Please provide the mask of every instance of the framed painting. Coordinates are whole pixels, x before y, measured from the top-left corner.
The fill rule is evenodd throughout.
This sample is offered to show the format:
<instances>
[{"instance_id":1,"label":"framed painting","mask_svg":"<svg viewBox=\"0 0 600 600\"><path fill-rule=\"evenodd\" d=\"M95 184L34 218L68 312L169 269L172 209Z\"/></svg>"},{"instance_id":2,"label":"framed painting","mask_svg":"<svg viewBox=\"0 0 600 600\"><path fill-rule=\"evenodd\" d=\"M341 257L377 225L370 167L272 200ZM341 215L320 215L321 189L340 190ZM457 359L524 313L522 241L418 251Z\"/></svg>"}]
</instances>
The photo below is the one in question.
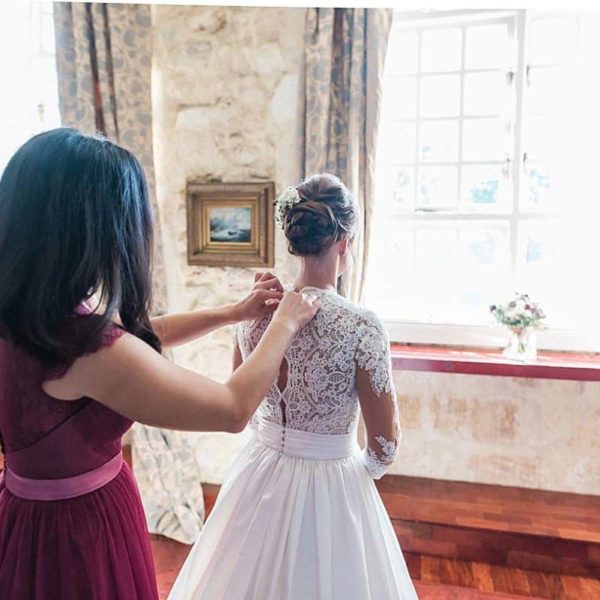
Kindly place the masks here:
<instances>
[{"instance_id":1,"label":"framed painting","mask_svg":"<svg viewBox=\"0 0 600 600\"><path fill-rule=\"evenodd\" d=\"M188 265L247 267L274 267L274 218L273 205L275 193L275 182L227 183L205 183L189 181L187 188Z\"/></svg>"}]
</instances>

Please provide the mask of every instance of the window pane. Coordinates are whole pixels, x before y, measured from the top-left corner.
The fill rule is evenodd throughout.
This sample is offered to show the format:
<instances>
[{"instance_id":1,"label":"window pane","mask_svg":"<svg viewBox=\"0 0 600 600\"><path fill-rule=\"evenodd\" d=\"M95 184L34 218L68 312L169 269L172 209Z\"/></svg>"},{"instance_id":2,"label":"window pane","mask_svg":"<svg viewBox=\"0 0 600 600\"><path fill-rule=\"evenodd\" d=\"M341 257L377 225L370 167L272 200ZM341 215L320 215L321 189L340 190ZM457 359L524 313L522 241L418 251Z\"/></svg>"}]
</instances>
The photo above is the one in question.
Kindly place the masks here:
<instances>
[{"instance_id":1,"label":"window pane","mask_svg":"<svg viewBox=\"0 0 600 600\"><path fill-rule=\"evenodd\" d=\"M2 96L2 109L0 113L0 174L14 151L32 135L46 129L59 126L58 99L56 67L54 57L41 54L42 42L41 35L49 36L54 23L50 16L44 23L45 30L40 32L40 15L43 11L48 15L52 15L52 2L38 3L10 3L0 2L0 79L4 92Z\"/></svg>"},{"instance_id":2,"label":"window pane","mask_svg":"<svg viewBox=\"0 0 600 600\"><path fill-rule=\"evenodd\" d=\"M530 160L540 160L546 157L551 153L558 140L553 132L553 122L551 118L546 116L528 116L524 126L524 148Z\"/></svg>"},{"instance_id":3,"label":"window pane","mask_svg":"<svg viewBox=\"0 0 600 600\"><path fill-rule=\"evenodd\" d=\"M574 17L567 17L534 18L530 26L530 41L529 56L532 64L546 64L570 62L574 59L577 43L577 21Z\"/></svg>"},{"instance_id":4,"label":"window pane","mask_svg":"<svg viewBox=\"0 0 600 600\"><path fill-rule=\"evenodd\" d=\"M423 122L420 127L419 160L426 162L450 162L458 160L458 137L459 127L457 121L434 121L430 122Z\"/></svg>"},{"instance_id":5,"label":"window pane","mask_svg":"<svg viewBox=\"0 0 600 600\"><path fill-rule=\"evenodd\" d=\"M54 28L53 11L51 5L44 5L41 11L41 47L44 52L51 54L55 54L55 39Z\"/></svg>"},{"instance_id":6,"label":"window pane","mask_svg":"<svg viewBox=\"0 0 600 600\"><path fill-rule=\"evenodd\" d=\"M429 72L457 71L461 69L462 37L462 31L456 28L425 31L422 35L422 44L421 67L422 71Z\"/></svg>"},{"instance_id":7,"label":"window pane","mask_svg":"<svg viewBox=\"0 0 600 600\"><path fill-rule=\"evenodd\" d=\"M598 169L597 150L600 133L600 86L597 78L590 75L600 70L600 19L595 13L587 12L579 15L582 36L579 42L573 16L544 18L532 23L532 45L541 47L545 38L563 28L567 39L575 39L577 53L572 64L532 66L529 71L529 83L524 100L525 113L523 118L524 150L527 154L522 200L526 210L559 211L566 215L580 214L584 221L597 212L600 184L596 174ZM538 54L535 60L546 63L569 58L555 56L548 58L554 50L547 48L545 55ZM595 40L590 39L591 27L595 32ZM535 39L533 25L539 26ZM552 46L547 39L546 46Z\"/></svg>"},{"instance_id":8,"label":"window pane","mask_svg":"<svg viewBox=\"0 0 600 600\"><path fill-rule=\"evenodd\" d=\"M398 319L401 314L404 319L406 306L399 306L398 298L406 299L408 292L414 265L414 246L413 231L397 222L387 220L375 222L372 236L377 239L378 243L372 245L371 254L365 289L365 298L368 305L374 307L382 317ZM390 265L393 265L393 276L391 276Z\"/></svg>"},{"instance_id":9,"label":"window pane","mask_svg":"<svg viewBox=\"0 0 600 600\"><path fill-rule=\"evenodd\" d=\"M541 229L538 227L534 229L529 228L525 241L525 250L523 258L523 265L529 270L531 275L533 275L533 271L542 269L549 268L556 257L551 238L548 234L550 233L547 228Z\"/></svg>"},{"instance_id":10,"label":"window pane","mask_svg":"<svg viewBox=\"0 0 600 600\"><path fill-rule=\"evenodd\" d=\"M496 225L473 225L469 224L461 228L459 237L457 262L460 266L457 278L459 293L459 303L466 308L470 307L471 318L483 321L487 316L488 305L496 301L507 281L509 274L509 258L508 227L502 224Z\"/></svg>"},{"instance_id":11,"label":"window pane","mask_svg":"<svg viewBox=\"0 0 600 600\"><path fill-rule=\"evenodd\" d=\"M463 204L467 210L483 211L501 208L506 205L507 198L506 179L502 173L501 165L478 165L474 166L464 166L462 169L462 192L461 196Z\"/></svg>"},{"instance_id":12,"label":"window pane","mask_svg":"<svg viewBox=\"0 0 600 600\"><path fill-rule=\"evenodd\" d=\"M499 298L505 285L509 263L508 240L508 227L501 223L471 223L463 221L443 223L432 217L432 221L420 223L379 222L375 235L382 242L371 256L379 265L369 269L367 276L367 301L384 315L395 319L438 322L470 322L489 323L488 305ZM394 274L401 273L400 277L391 276L390 265L394 265Z\"/></svg>"},{"instance_id":13,"label":"window pane","mask_svg":"<svg viewBox=\"0 0 600 600\"><path fill-rule=\"evenodd\" d=\"M449 208L456 207L457 203L457 167L441 166L439 167L424 167L419 170L419 183L418 204L420 208Z\"/></svg>"},{"instance_id":14,"label":"window pane","mask_svg":"<svg viewBox=\"0 0 600 600\"><path fill-rule=\"evenodd\" d=\"M486 73L474 73L465 75L464 108L465 115L497 115L506 114L509 107L509 88L506 83L506 78L504 73L500 72L488 72Z\"/></svg>"},{"instance_id":15,"label":"window pane","mask_svg":"<svg viewBox=\"0 0 600 600\"><path fill-rule=\"evenodd\" d=\"M448 307L456 306L457 293L455 279L458 265L456 258L457 250L457 233L455 224L437 226L429 224L418 230L416 236L416 260L414 278L412 282L413 310L424 313L423 298L427 298L427 307L430 319L444 318L447 314Z\"/></svg>"},{"instance_id":16,"label":"window pane","mask_svg":"<svg viewBox=\"0 0 600 600\"><path fill-rule=\"evenodd\" d=\"M414 202L414 189L415 185L414 176L414 168L398 167L394 167L390 169L392 197L391 198L393 209L405 209L413 206Z\"/></svg>"},{"instance_id":17,"label":"window pane","mask_svg":"<svg viewBox=\"0 0 600 600\"><path fill-rule=\"evenodd\" d=\"M385 113L392 115L395 118L415 118L417 111L417 81L415 77L394 77L386 80L384 84L384 105L382 109Z\"/></svg>"},{"instance_id":18,"label":"window pane","mask_svg":"<svg viewBox=\"0 0 600 600\"><path fill-rule=\"evenodd\" d=\"M551 202L551 182L550 171L547 164L531 162L528 161L525 180L526 190L526 208L531 209L549 209Z\"/></svg>"},{"instance_id":19,"label":"window pane","mask_svg":"<svg viewBox=\"0 0 600 600\"><path fill-rule=\"evenodd\" d=\"M583 220L596 219L598 214L599 202L597 177L594 176L597 171L597 166L594 168L572 161L568 155L568 147L563 154L557 152L542 160L527 160L524 166L524 210L545 211L551 213L561 212L565 218L579 215Z\"/></svg>"},{"instance_id":20,"label":"window pane","mask_svg":"<svg viewBox=\"0 0 600 600\"><path fill-rule=\"evenodd\" d=\"M501 161L506 154L508 150L510 150L503 122L499 119L468 119L463 122L463 136L462 159L469 161L481 161L486 160Z\"/></svg>"},{"instance_id":21,"label":"window pane","mask_svg":"<svg viewBox=\"0 0 600 600\"><path fill-rule=\"evenodd\" d=\"M435 223L421 227L411 224L391 223L379 224L376 231L377 239L381 239L387 252L376 255L385 267L377 269L376 273L370 268L367 274L366 296L368 303L379 311L382 315L397 319L422 321L443 319L446 315L448 306L456 306L456 289L453 281L456 270L456 255L457 235L455 226ZM389 265L394 265L394 275L398 264L400 277L391 276ZM398 244L393 244L389 241L398 237Z\"/></svg>"},{"instance_id":22,"label":"window pane","mask_svg":"<svg viewBox=\"0 0 600 600\"><path fill-rule=\"evenodd\" d=\"M531 67L529 73L529 84L527 89L526 106L527 114L546 114L566 112L569 110L569 104L574 100L573 95L575 84L572 71L564 67Z\"/></svg>"},{"instance_id":23,"label":"window pane","mask_svg":"<svg viewBox=\"0 0 600 600\"><path fill-rule=\"evenodd\" d=\"M398 122L392 121L382 130L380 142L381 144L379 152L384 159L397 164L402 163L415 163L416 137L416 124L413 122Z\"/></svg>"},{"instance_id":24,"label":"window pane","mask_svg":"<svg viewBox=\"0 0 600 600\"><path fill-rule=\"evenodd\" d=\"M390 260L394 265L394 270L398 269L406 272L412 270L414 259L414 247L413 232L400 226L392 227L388 226L382 228L381 235L382 244L378 245L378 249L375 256L384 259L381 263L383 267L380 271L381 278L389 278L389 268Z\"/></svg>"},{"instance_id":25,"label":"window pane","mask_svg":"<svg viewBox=\"0 0 600 600\"><path fill-rule=\"evenodd\" d=\"M460 262L467 270L493 270L497 274L501 271L505 271L508 264L508 227L503 225L493 226L477 226L462 227L459 238L461 255Z\"/></svg>"},{"instance_id":26,"label":"window pane","mask_svg":"<svg viewBox=\"0 0 600 600\"><path fill-rule=\"evenodd\" d=\"M31 59L31 75L36 84L32 86L31 93L31 100L37 105L43 103L46 98L53 98L56 94L57 85L56 76L56 60L54 56L42 56Z\"/></svg>"},{"instance_id":27,"label":"window pane","mask_svg":"<svg viewBox=\"0 0 600 600\"><path fill-rule=\"evenodd\" d=\"M397 75L413 74L417 72L418 68L418 34L415 32L400 32L392 30L389 41L386 62L386 70L388 74L392 76Z\"/></svg>"},{"instance_id":28,"label":"window pane","mask_svg":"<svg viewBox=\"0 0 600 600\"><path fill-rule=\"evenodd\" d=\"M597 308L600 303L600 286L594 284L590 285L590 261L600 254L600 243L596 223L588 223L574 219L562 218L558 221L529 222L519 225L517 282L520 288L540 302L548 316L548 325L552 327L573 327L587 329L594 322L598 322L598 312Z\"/></svg>"},{"instance_id":29,"label":"window pane","mask_svg":"<svg viewBox=\"0 0 600 600\"><path fill-rule=\"evenodd\" d=\"M583 64L584 68L597 63L597 57L600 56L600 36L598 33L600 29L600 12L596 11L592 12L590 11L585 14L585 18L579 20L578 60L579 64Z\"/></svg>"},{"instance_id":30,"label":"window pane","mask_svg":"<svg viewBox=\"0 0 600 600\"><path fill-rule=\"evenodd\" d=\"M501 69L506 67L509 60L509 46L508 29L506 24L495 24L491 25L485 25L468 27L466 31L466 69L481 69L490 68Z\"/></svg>"},{"instance_id":31,"label":"window pane","mask_svg":"<svg viewBox=\"0 0 600 600\"><path fill-rule=\"evenodd\" d=\"M460 106L460 75L441 75L439 76L426 76L421 79L420 100L420 114L424 117L437 117L454 116L458 115Z\"/></svg>"},{"instance_id":32,"label":"window pane","mask_svg":"<svg viewBox=\"0 0 600 600\"><path fill-rule=\"evenodd\" d=\"M386 69L390 76L396 75L413 74L417 72L418 68L418 34L415 32L400 32L392 30L389 41L386 62Z\"/></svg>"},{"instance_id":33,"label":"window pane","mask_svg":"<svg viewBox=\"0 0 600 600\"><path fill-rule=\"evenodd\" d=\"M433 228L425 226L417 232L416 268L428 272L437 272L452 268L455 264L455 257L457 249L457 234L454 226L446 227Z\"/></svg>"}]
</instances>

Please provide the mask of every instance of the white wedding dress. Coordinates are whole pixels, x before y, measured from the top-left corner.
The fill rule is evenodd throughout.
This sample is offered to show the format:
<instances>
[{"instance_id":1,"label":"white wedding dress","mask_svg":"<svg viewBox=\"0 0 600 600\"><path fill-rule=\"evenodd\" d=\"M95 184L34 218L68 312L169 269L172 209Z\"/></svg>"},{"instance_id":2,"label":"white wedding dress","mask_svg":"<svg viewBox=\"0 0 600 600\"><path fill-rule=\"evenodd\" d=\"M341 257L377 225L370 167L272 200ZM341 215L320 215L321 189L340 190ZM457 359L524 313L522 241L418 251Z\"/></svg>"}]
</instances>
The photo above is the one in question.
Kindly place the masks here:
<instances>
[{"instance_id":1,"label":"white wedding dress","mask_svg":"<svg viewBox=\"0 0 600 600\"><path fill-rule=\"evenodd\" d=\"M234 464L221 489L216 504L176 580L169 600L412 600L417 598L391 523L372 479L381 477L396 457L400 432L392 379L389 345L385 331L375 315L360 308L332 292L311 288L304 289L321 297L322 307L313 320L298 333L286 354L287 376L282 392L275 384L252 417L253 437ZM268 323L269 317L240 325L235 335L243 359L253 351ZM367 428L367 447L361 452L357 442L359 402Z\"/></svg>"}]
</instances>

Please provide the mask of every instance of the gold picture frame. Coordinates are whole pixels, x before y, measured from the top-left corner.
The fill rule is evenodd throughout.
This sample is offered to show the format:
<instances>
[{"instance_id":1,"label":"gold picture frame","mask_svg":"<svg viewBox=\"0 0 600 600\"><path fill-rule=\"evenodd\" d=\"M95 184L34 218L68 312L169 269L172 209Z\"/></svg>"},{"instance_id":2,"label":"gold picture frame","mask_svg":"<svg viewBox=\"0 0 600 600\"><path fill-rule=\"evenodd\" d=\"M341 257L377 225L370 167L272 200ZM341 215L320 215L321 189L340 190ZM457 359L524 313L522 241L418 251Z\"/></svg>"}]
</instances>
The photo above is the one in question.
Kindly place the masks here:
<instances>
[{"instance_id":1,"label":"gold picture frame","mask_svg":"<svg viewBox=\"0 0 600 600\"><path fill-rule=\"evenodd\" d=\"M187 204L188 255L188 264L208 266L257 267L274 267L274 210L275 182L221 183L208 183L189 181L186 188Z\"/></svg>"}]
</instances>

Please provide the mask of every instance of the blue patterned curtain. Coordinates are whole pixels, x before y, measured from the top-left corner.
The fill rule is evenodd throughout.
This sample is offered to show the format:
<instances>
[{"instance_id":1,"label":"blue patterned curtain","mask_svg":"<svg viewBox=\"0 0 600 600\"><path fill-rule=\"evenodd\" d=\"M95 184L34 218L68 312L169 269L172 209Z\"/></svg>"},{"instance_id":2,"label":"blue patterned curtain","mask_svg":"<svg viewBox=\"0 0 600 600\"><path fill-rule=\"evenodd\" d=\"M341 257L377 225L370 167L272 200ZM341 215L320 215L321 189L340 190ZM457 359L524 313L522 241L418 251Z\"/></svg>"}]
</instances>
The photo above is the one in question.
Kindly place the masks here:
<instances>
[{"instance_id":1,"label":"blue patterned curtain","mask_svg":"<svg viewBox=\"0 0 600 600\"><path fill-rule=\"evenodd\" d=\"M360 301L368 255L369 235L374 197L374 175L375 153L381 98L381 84L384 62L392 19L392 10L384 9L335 8L312 8L307 10L305 59L305 99L304 176L323 171L332 172L340 177L357 198L361 211L361 229L353 245L354 263L352 270L342 279L342 291L355 301Z\"/></svg>"},{"instance_id":2,"label":"blue patterned curtain","mask_svg":"<svg viewBox=\"0 0 600 600\"><path fill-rule=\"evenodd\" d=\"M61 119L64 126L74 126L87 133L101 133L131 150L143 165L149 186L155 226L154 279L154 312L163 312L167 302L160 222L155 193L152 129L151 78L152 48L152 25L149 5L61 2L54 5L57 65ZM200 532L204 518L204 507L198 467L192 451L181 434L136 424L133 430L133 466L139 484L150 531L168 536L183 542L192 543Z\"/></svg>"}]
</instances>

